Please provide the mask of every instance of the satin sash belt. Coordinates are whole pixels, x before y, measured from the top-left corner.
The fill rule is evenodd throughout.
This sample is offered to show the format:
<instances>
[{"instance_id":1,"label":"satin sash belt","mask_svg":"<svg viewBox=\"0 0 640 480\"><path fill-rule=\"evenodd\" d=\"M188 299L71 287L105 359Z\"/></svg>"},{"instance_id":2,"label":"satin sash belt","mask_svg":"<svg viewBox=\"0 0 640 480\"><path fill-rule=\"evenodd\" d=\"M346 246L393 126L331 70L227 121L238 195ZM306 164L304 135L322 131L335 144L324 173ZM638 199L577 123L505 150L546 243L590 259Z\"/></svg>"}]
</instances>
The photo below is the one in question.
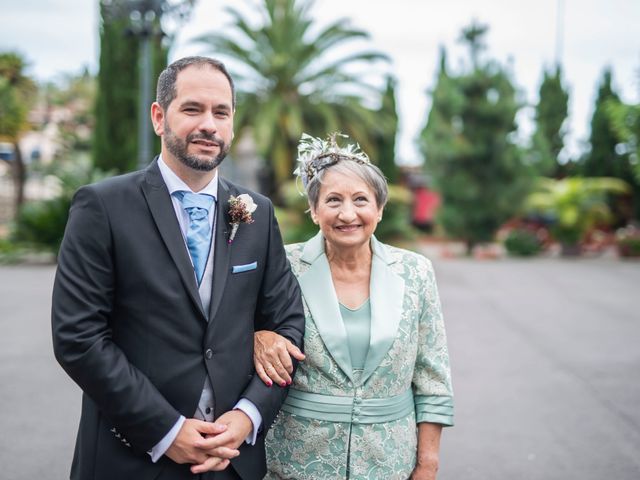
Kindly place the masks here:
<instances>
[{"instance_id":1,"label":"satin sash belt","mask_svg":"<svg viewBox=\"0 0 640 480\"><path fill-rule=\"evenodd\" d=\"M282 407L282 411L308 418L336 422L348 422L363 424L383 423L403 418L414 412L415 408L412 391L408 390L397 396L382 398L358 398L350 396L343 396L327 395L305 392L291 388Z\"/></svg>"}]
</instances>

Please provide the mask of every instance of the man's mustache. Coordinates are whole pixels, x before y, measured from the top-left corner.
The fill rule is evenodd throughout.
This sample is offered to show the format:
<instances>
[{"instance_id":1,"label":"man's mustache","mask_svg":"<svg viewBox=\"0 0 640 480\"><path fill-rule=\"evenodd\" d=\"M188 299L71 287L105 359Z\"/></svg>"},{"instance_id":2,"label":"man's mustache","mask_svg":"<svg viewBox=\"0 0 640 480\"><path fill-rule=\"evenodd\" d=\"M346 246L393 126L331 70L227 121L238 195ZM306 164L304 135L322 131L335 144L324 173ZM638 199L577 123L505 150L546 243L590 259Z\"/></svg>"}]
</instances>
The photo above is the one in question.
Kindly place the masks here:
<instances>
[{"instance_id":1,"label":"man's mustache","mask_svg":"<svg viewBox=\"0 0 640 480\"><path fill-rule=\"evenodd\" d=\"M201 134L192 134L187 136L187 141L190 142L197 140L204 140L216 143L220 146L224 146L225 144L224 140L214 134L199 133Z\"/></svg>"}]
</instances>

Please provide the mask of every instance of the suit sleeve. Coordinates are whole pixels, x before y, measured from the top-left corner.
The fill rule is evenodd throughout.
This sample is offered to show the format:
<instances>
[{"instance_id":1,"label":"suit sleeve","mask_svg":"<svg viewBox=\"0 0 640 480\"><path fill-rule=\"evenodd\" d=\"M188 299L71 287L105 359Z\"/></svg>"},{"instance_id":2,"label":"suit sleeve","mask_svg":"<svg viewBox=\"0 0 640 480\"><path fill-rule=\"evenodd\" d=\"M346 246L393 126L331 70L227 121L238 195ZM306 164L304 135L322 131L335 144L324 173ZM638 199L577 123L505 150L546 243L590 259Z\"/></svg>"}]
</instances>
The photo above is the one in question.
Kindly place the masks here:
<instances>
[{"instance_id":1,"label":"suit sleeve","mask_svg":"<svg viewBox=\"0 0 640 480\"><path fill-rule=\"evenodd\" d=\"M261 289L255 323L255 330L271 330L287 338L298 347L302 349L305 322L300 289L286 256L279 228L273 210L273 205L269 201L270 224L268 238L268 246L267 263ZM257 407L262 417L263 425L263 432L267 430L273 422L288 392L288 388L268 387L255 375L242 395ZM294 368L298 365L294 359Z\"/></svg>"},{"instance_id":2,"label":"suit sleeve","mask_svg":"<svg viewBox=\"0 0 640 480\"><path fill-rule=\"evenodd\" d=\"M79 189L73 200L59 256L52 301L52 328L54 352L57 360L69 375L91 399L135 450L146 451L162 439L181 416L165 399L147 377L131 364L112 338L110 320L114 307L115 280L113 258L113 244L108 216L99 196L92 186Z\"/></svg>"},{"instance_id":3,"label":"suit sleeve","mask_svg":"<svg viewBox=\"0 0 640 480\"><path fill-rule=\"evenodd\" d=\"M420 273L423 295L422 310L419 314L418 337L418 352L412 381L417 423L426 422L447 425L453 425L453 397L447 343L441 306L433 268L429 260L422 258L420 265Z\"/></svg>"}]
</instances>

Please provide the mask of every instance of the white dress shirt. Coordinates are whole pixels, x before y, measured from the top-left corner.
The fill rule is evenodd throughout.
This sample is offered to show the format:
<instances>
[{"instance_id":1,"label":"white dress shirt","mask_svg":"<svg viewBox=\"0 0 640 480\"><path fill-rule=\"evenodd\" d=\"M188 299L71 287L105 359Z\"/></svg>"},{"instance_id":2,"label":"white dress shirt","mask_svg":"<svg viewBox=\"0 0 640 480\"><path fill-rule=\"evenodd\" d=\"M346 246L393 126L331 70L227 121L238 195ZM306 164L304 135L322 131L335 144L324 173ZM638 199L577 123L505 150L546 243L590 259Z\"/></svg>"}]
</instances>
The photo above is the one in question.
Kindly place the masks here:
<instances>
[{"instance_id":1,"label":"white dress shirt","mask_svg":"<svg viewBox=\"0 0 640 480\"><path fill-rule=\"evenodd\" d=\"M213 275L213 267L215 228L215 209L220 207L217 202L218 178L217 171L210 183L197 193L212 195L216 200L209 212L209 222L212 230L210 252L204 274L199 288L199 292L204 311L208 313L210 304ZM158 165L164 181L170 193L176 216L187 248L186 235L190 221L189 216L179 199L173 194L177 191L193 192L167 165L160 156L158 160ZM212 422L214 418L213 389L207 376L194 418ZM251 445L255 444L257 434L262 422L262 418L256 406L249 399L241 398L234 408L243 411L252 421L253 429L245 441ZM149 453L154 463L166 452L175 439L185 421L185 417L181 415L177 422L159 443L155 445Z\"/></svg>"}]
</instances>

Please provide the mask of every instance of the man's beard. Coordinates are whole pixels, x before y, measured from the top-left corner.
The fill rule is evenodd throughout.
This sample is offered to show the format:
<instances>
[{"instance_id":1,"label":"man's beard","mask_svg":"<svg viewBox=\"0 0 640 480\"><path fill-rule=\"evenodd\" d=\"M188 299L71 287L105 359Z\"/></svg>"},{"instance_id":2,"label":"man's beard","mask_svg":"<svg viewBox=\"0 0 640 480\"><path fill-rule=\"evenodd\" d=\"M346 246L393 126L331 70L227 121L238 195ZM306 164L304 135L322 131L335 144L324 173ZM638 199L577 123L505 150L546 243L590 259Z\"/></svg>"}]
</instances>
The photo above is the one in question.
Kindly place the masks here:
<instances>
[{"instance_id":1,"label":"man's beard","mask_svg":"<svg viewBox=\"0 0 640 480\"><path fill-rule=\"evenodd\" d=\"M228 153L230 148L223 140L213 134L209 135L204 133L187 135L186 140L179 139L173 132L165 121L164 130L164 142L169 152L182 163L188 167L200 171L211 171L221 164ZM217 143L220 150L219 154L204 158L200 155L190 154L187 152L188 144L196 140L205 140Z\"/></svg>"}]
</instances>

